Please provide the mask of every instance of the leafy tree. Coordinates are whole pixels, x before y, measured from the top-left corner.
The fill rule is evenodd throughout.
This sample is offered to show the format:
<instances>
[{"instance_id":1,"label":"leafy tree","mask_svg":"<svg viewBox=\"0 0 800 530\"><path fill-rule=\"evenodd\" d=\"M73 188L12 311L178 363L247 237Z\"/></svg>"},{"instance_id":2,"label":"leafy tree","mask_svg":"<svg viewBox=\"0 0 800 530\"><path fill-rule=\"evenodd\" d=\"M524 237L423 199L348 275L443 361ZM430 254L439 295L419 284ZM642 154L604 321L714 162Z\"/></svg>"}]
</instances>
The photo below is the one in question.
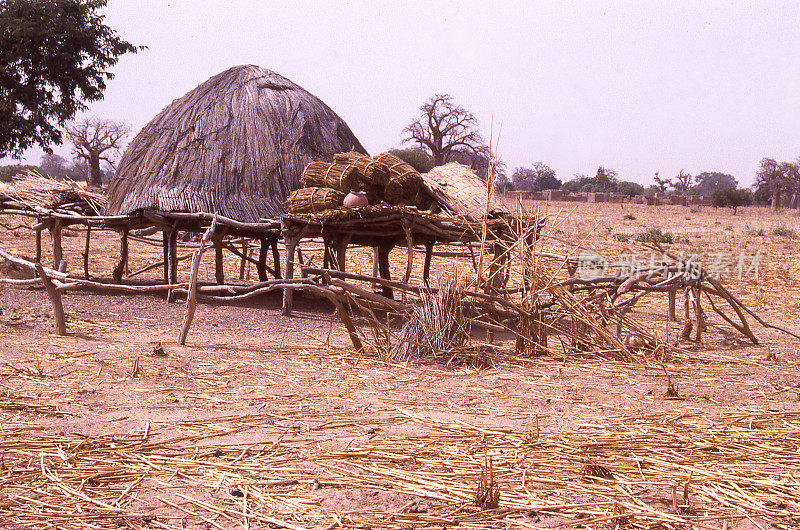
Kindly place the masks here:
<instances>
[{"instance_id":1,"label":"leafy tree","mask_svg":"<svg viewBox=\"0 0 800 530\"><path fill-rule=\"evenodd\" d=\"M644 187L640 184L634 182L626 181L619 181L616 188L616 193L618 193L629 196L642 195L645 193Z\"/></svg>"},{"instance_id":2,"label":"leafy tree","mask_svg":"<svg viewBox=\"0 0 800 530\"><path fill-rule=\"evenodd\" d=\"M92 186L101 187L103 182L101 166L101 160L113 166L114 162L113 154L118 154L122 146L122 142L129 133L130 129L125 123L94 118L90 118L71 125L66 128L67 135L74 146L76 156L86 161L89 171L87 181Z\"/></svg>"},{"instance_id":3,"label":"leafy tree","mask_svg":"<svg viewBox=\"0 0 800 530\"><path fill-rule=\"evenodd\" d=\"M512 191L514 190L514 185L504 172L495 179L495 190L500 193Z\"/></svg>"},{"instance_id":4,"label":"leafy tree","mask_svg":"<svg viewBox=\"0 0 800 530\"><path fill-rule=\"evenodd\" d=\"M37 171L40 169L35 166L29 165L11 164L13 165L0 166L0 182L9 182L17 175L21 173L26 170Z\"/></svg>"},{"instance_id":5,"label":"leafy tree","mask_svg":"<svg viewBox=\"0 0 800 530\"><path fill-rule=\"evenodd\" d=\"M519 190L536 191L541 191L551 189L559 189L562 185L562 181L556 177L555 171L547 165L541 162L536 162L529 168L521 167L517 167L512 175L512 179L515 188Z\"/></svg>"},{"instance_id":6,"label":"leafy tree","mask_svg":"<svg viewBox=\"0 0 800 530\"><path fill-rule=\"evenodd\" d=\"M749 190L732 188L722 188L714 191L711 195L712 206L716 208L721 207L727 207L731 208L734 215L736 214L738 207L744 206L748 206L753 203L753 194Z\"/></svg>"},{"instance_id":7,"label":"leafy tree","mask_svg":"<svg viewBox=\"0 0 800 530\"><path fill-rule=\"evenodd\" d=\"M97 12L106 5L107 0L1 0L0 6L0 155L19 155L30 146L38 144L48 151L52 143L61 143L62 135L59 129L78 112L87 108L85 103L101 99L107 81L114 77L109 70L124 53L135 53L141 49L120 38L115 31L104 24L104 17Z\"/></svg>"},{"instance_id":8,"label":"leafy tree","mask_svg":"<svg viewBox=\"0 0 800 530\"><path fill-rule=\"evenodd\" d=\"M410 165L417 171L420 173L425 173L434 167L430 157L426 151L418 146L413 148L397 149L393 149L388 151Z\"/></svg>"},{"instance_id":9,"label":"leafy tree","mask_svg":"<svg viewBox=\"0 0 800 530\"><path fill-rule=\"evenodd\" d=\"M710 195L716 191L731 189L736 189L738 185L737 179L731 175L719 172L705 172L698 174L695 178L695 185L690 188L689 192L694 195Z\"/></svg>"},{"instance_id":10,"label":"leafy tree","mask_svg":"<svg viewBox=\"0 0 800 530\"><path fill-rule=\"evenodd\" d=\"M581 191L588 192L595 192L612 193L617 191L618 182L618 172L599 166L595 176L590 178L584 175L576 175L572 180L567 182L562 185L563 190L571 192L577 192Z\"/></svg>"},{"instance_id":11,"label":"leafy tree","mask_svg":"<svg viewBox=\"0 0 800 530\"><path fill-rule=\"evenodd\" d=\"M439 166L451 161L461 152L466 152L483 155L487 160L490 155L483 139L477 128L477 120L471 112L456 104L452 96L448 94L437 94L419 108L423 114L403 130L406 135L404 140L412 142L429 151L434 166Z\"/></svg>"},{"instance_id":12,"label":"leafy tree","mask_svg":"<svg viewBox=\"0 0 800 530\"><path fill-rule=\"evenodd\" d=\"M62 179L67 176L68 171L67 160L63 157L53 153L43 155L40 162L40 170L51 178Z\"/></svg>"}]
</instances>

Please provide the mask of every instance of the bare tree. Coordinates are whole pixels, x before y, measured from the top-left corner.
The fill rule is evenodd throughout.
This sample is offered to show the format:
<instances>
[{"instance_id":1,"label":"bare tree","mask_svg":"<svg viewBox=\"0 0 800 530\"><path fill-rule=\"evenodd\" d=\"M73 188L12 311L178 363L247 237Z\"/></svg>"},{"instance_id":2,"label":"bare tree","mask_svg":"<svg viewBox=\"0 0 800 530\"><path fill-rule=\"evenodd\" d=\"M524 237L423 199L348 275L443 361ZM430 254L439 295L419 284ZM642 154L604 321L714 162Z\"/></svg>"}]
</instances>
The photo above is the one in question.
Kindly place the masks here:
<instances>
[{"instance_id":1,"label":"bare tree","mask_svg":"<svg viewBox=\"0 0 800 530\"><path fill-rule=\"evenodd\" d=\"M85 160L88 166L87 183L93 186L102 187L102 178L101 161L105 161L113 167L115 155L118 155L124 139L130 132L129 126L123 122L94 118L88 118L66 127L66 134L74 146L74 152L77 157Z\"/></svg>"},{"instance_id":2,"label":"bare tree","mask_svg":"<svg viewBox=\"0 0 800 530\"><path fill-rule=\"evenodd\" d=\"M406 135L403 141L412 141L429 150L434 166L438 166L453 160L460 153L465 151L491 159L483 138L477 129L477 120L472 113L455 103L451 95L447 94L437 94L419 108L423 115L403 130Z\"/></svg>"},{"instance_id":3,"label":"bare tree","mask_svg":"<svg viewBox=\"0 0 800 530\"><path fill-rule=\"evenodd\" d=\"M672 183L671 179L663 179L659 177L659 173L656 171L654 179L661 193L665 193L667 189Z\"/></svg>"},{"instance_id":4,"label":"bare tree","mask_svg":"<svg viewBox=\"0 0 800 530\"><path fill-rule=\"evenodd\" d=\"M681 169L678 176L675 177L675 181L672 185L675 191L680 194L684 194L687 193L692 184L693 177L690 173L686 173Z\"/></svg>"}]
</instances>

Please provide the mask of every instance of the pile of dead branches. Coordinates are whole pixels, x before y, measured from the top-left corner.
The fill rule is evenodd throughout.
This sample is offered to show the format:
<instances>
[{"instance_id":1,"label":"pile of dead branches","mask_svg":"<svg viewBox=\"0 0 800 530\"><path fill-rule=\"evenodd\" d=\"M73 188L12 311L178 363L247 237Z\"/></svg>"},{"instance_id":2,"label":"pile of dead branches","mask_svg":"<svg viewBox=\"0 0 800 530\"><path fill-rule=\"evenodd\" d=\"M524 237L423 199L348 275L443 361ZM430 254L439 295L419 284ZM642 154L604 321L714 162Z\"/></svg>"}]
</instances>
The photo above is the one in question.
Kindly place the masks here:
<instances>
[{"instance_id":1,"label":"pile of dead branches","mask_svg":"<svg viewBox=\"0 0 800 530\"><path fill-rule=\"evenodd\" d=\"M105 203L105 195L98 190L92 190L83 185L71 180L58 180L47 177L31 170L25 170L14 178L11 184L7 184L0 186L0 206L7 208L17 206L34 210L41 209L67 208L89 214L99 215Z\"/></svg>"}]
</instances>

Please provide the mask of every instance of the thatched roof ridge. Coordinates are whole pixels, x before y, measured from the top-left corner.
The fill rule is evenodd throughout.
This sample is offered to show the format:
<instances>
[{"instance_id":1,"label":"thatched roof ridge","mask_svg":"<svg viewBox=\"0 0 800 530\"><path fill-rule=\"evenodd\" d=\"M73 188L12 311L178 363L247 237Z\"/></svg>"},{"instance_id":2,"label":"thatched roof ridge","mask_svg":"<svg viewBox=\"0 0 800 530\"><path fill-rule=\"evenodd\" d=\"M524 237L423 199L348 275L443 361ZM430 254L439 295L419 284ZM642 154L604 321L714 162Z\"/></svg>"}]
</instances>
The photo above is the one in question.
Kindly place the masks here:
<instances>
[{"instance_id":1,"label":"thatched roof ridge","mask_svg":"<svg viewBox=\"0 0 800 530\"><path fill-rule=\"evenodd\" d=\"M142 209L217 213L241 221L250 222L284 213L284 202L291 191L299 187L300 177L305 166L313 160L332 160L333 154L348 151L366 152L344 121L319 99L288 79L272 71L253 65L245 65L232 68L211 78L165 108L134 138L124 154L108 191L107 214L126 214Z\"/></svg>"}]
</instances>

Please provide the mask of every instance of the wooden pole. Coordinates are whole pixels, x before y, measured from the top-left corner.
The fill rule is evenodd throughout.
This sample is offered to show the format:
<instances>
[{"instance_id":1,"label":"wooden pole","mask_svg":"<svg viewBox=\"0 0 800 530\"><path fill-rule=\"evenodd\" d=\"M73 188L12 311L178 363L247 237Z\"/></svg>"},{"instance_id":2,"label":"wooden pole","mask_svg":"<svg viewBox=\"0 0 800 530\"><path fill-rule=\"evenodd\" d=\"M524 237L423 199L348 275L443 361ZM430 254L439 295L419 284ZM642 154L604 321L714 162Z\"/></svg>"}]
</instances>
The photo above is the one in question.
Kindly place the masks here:
<instances>
[{"instance_id":1,"label":"wooden pole","mask_svg":"<svg viewBox=\"0 0 800 530\"><path fill-rule=\"evenodd\" d=\"M165 284L169 284L170 271L169 256L169 230L165 228L162 232L163 249L164 281Z\"/></svg>"},{"instance_id":2,"label":"wooden pole","mask_svg":"<svg viewBox=\"0 0 800 530\"><path fill-rule=\"evenodd\" d=\"M221 230L219 233L215 232L212 237L215 254L215 280L218 285L224 284L224 265L222 244L223 242L224 234Z\"/></svg>"},{"instance_id":3,"label":"wooden pole","mask_svg":"<svg viewBox=\"0 0 800 530\"><path fill-rule=\"evenodd\" d=\"M677 321L676 314L676 289L671 289L668 294L669 299L668 314L668 321Z\"/></svg>"},{"instance_id":4,"label":"wooden pole","mask_svg":"<svg viewBox=\"0 0 800 530\"><path fill-rule=\"evenodd\" d=\"M383 242L378 247L378 262L380 277L387 280L391 280L389 261L389 255L391 250L394 246L394 242ZM383 284L382 291L383 296L393 299L393 289Z\"/></svg>"},{"instance_id":5,"label":"wooden pole","mask_svg":"<svg viewBox=\"0 0 800 530\"><path fill-rule=\"evenodd\" d=\"M281 279L281 275L280 254L278 246L278 238L273 238L270 242L271 249L272 249L275 279Z\"/></svg>"},{"instance_id":6,"label":"wooden pole","mask_svg":"<svg viewBox=\"0 0 800 530\"><path fill-rule=\"evenodd\" d=\"M41 263L42 251L42 229L43 228L39 227L35 229L35 254L34 263Z\"/></svg>"},{"instance_id":7,"label":"wooden pole","mask_svg":"<svg viewBox=\"0 0 800 530\"><path fill-rule=\"evenodd\" d=\"M427 283L429 279L430 272L431 262L433 251L433 242L425 242L425 256L423 272L423 280Z\"/></svg>"},{"instance_id":8,"label":"wooden pole","mask_svg":"<svg viewBox=\"0 0 800 530\"><path fill-rule=\"evenodd\" d=\"M128 256L129 252L128 245L128 229L124 228L121 233L120 240L120 255L119 260L112 273L112 276L115 283L121 283L124 274L127 268Z\"/></svg>"},{"instance_id":9,"label":"wooden pole","mask_svg":"<svg viewBox=\"0 0 800 530\"><path fill-rule=\"evenodd\" d=\"M414 250L412 228L404 224L403 228L407 247L407 260L406 269L404 277L403 283L408 283L412 274Z\"/></svg>"},{"instance_id":10,"label":"wooden pole","mask_svg":"<svg viewBox=\"0 0 800 530\"><path fill-rule=\"evenodd\" d=\"M210 237L216 239L215 232L217 221L216 216L209 227L202 236L199 248L194 254L191 271L189 289L188 287L186 310L183 325L179 337L178 343L183 346L185 343L195 312L196 307L198 274L201 260L207 242Z\"/></svg>"},{"instance_id":11,"label":"wooden pole","mask_svg":"<svg viewBox=\"0 0 800 530\"><path fill-rule=\"evenodd\" d=\"M266 267L267 253L268 240L265 238L261 238L260 241L259 257L258 258L257 269L259 281L267 281L267 271Z\"/></svg>"},{"instance_id":12,"label":"wooden pole","mask_svg":"<svg viewBox=\"0 0 800 530\"><path fill-rule=\"evenodd\" d=\"M60 293L50 278L47 276L41 263L35 263L36 272L37 272L53 305L55 324L55 334L62 336L66 335L66 331L65 316Z\"/></svg>"},{"instance_id":13,"label":"wooden pole","mask_svg":"<svg viewBox=\"0 0 800 530\"><path fill-rule=\"evenodd\" d=\"M241 260L239 275L239 280L243 280L245 277L245 269L248 263L246 257L250 256L249 255L249 244L247 239L242 239L242 252L243 256Z\"/></svg>"},{"instance_id":14,"label":"wooden pole","mask_svg":"<svg viewBox=\"0 0 800 530\"><path fill-rule=\"evenodd\" d=\"M341 235L336 237L334 241L335 245L336 257L336 269L343 272L345 271L346 255L347 247L350 241L351 237L348 235Z\"/></svg>"},{"instance_id":15,"label":"wooden pole","mask_svg":"<svg viewBox=\"0 0 800 530\"><path fill-rule=\"evenodd\" d=\"M53 268L57 270L61 270L61 262L63 261L62 238L62 221L59 219L55 219L53 225L50 229L52 239L53 253Z\"/></svg>"},{"instance_id":16,"label":"wooden pole","mask_svg":"<svg viewBox=\"0 0 800 530\"><path fill-rule=\"evenodd\" d=\"M296 235L292 235L284 234L285 252L285 268L284 279L293 279L293 270L295 250L300 238ZM293 307L293 290L289 287L283 289L282 315L287 316L291 316Z\"/></svg>"},{"instance_id":17,"label":"wooden pole","mask_svg":"<svg viewBox=\"0 0 800 530\"><path fill-rule=\"evenodd\" d=\"M83 265L84 275L86 279L89 279L89 257L90 249L91 229L91 225L86 224L86 231L85 244L84 251L82 255L83 259Z\"/></svg>"}]
</instances>

